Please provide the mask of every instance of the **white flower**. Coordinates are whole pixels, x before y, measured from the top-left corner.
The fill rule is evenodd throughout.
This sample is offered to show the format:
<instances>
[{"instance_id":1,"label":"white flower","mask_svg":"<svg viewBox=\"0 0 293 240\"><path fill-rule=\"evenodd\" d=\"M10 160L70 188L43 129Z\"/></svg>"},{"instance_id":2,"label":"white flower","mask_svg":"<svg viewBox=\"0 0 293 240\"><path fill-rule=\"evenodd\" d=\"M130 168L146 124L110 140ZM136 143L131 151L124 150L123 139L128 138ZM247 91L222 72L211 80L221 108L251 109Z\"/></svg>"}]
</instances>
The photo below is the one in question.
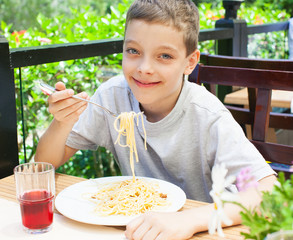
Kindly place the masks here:
<instances>
[{"instance_id":1,"label":"white flower","mask_svg":"<svg viewBox=\"0 0 293 240\"><path fill-rule=\"evenodd\" d=\"M226 179L226 175L228 171L225 167L225 164L215 165L212 170L212 180L213 182L212 189L210 192L211 197L213 198L214 204L214 211L211 217L209 224L209 234L214 234L217 229L218 236L225 237L222 228L222 222L228 226L233 224L232 220L228 218L224 211L223 206L224 205L223 201L232 201L237 200L237 195L230 192L225 188L232 186L230 185L235 181L235 177L231 176Z\"/></svg>"}]
</instances>

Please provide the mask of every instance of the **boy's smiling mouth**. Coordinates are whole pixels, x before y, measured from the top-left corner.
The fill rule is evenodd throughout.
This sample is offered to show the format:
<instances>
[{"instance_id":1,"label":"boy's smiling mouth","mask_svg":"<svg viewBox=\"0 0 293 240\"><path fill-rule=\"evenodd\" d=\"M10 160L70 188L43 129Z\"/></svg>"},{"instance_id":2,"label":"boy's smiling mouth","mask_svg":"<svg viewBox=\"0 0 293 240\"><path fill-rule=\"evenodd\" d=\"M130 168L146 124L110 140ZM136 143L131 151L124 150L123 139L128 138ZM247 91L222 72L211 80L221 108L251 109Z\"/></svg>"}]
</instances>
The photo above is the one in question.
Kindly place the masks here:
<instances>
[{"instance_id":1,"label":"boy's smiling mouth","mask_svg":"<svg viewBox=\"0 0 293 240\"><path fill-rule=\"evenodd\" d=\"M157 85L161 82L148 82L141 80L135 79L133 76L132 78L137 86L140 87L144 87L144 88L148 87L152 87Z\"/></svg>"}]
</instances>

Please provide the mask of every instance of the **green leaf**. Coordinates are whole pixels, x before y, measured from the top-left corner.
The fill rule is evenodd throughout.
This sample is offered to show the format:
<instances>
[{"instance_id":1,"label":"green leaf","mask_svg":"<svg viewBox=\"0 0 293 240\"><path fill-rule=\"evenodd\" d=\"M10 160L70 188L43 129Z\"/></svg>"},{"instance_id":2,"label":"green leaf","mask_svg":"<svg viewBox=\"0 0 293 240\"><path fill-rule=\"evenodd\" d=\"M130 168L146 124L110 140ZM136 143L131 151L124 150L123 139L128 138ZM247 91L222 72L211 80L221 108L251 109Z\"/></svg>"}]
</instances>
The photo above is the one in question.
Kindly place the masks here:
<instances>
[{"instance_id":1,"label":"green leaf","mask_svg":"<svg viewBox=\"0 0 293 240\"><path fill-rule=\"evenodd\" d=\"M278 179L279 185L275 185L272 192L264 192L262 201L260 205L259 211L254 210L250 212L246 210L241 213L242 221L243 225L249 226L250 234L243 234L246 239L264 239L268 233L272 233L281 230L281 229L286 230L292 229L293 223L293 206L292 191L293 187L292 183L292 179L288 180L285 180L284 175L281 173Z\"/></svg>"}]
</instances>

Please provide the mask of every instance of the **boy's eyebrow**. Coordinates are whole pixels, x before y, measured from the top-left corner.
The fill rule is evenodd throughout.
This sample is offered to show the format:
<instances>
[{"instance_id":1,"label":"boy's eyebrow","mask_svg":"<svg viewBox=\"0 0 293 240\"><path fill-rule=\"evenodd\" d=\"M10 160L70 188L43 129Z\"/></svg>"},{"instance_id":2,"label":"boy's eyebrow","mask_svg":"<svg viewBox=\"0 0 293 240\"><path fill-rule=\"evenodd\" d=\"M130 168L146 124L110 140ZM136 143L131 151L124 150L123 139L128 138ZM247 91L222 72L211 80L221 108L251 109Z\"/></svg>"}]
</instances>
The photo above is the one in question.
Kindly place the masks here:
<instances>
[{"instance_id":1,"label":"boy's eyebrow","mask_svg":"<svg viewBox=\"0 0 293 240\"><path fill-rule=\"evenodd\" d=\"M130 39L126 39L124 42L125 44L132 43L138 43L134 40Z\"/></svg>"},{"instance_id":2,"label":"boy's eyebrow","mask_svg":"<svg viewBox=\"0 0 293 240\"><path fill-rule=\"evenodd\" d=\"M159 46L158 49L163 50L177 51L175 52L179 51L174 47L167 45L161 45L163 46ZM125 44L129 44L133 43L137 44L138 43L134 40L130 39L126 39L124 42Z\"/></svg>"},{"instance_id":3,"label":"boy's eyebrow","mask_svg":"<svg viewBox=\"0 0 293 240\"><path fill-rule=\"evenodd\" d=\"M163 45L159 47L159 49L164 50L177 51L179 51L175 48L170 46L164 45Z\"/></svg>"}]
</instances>

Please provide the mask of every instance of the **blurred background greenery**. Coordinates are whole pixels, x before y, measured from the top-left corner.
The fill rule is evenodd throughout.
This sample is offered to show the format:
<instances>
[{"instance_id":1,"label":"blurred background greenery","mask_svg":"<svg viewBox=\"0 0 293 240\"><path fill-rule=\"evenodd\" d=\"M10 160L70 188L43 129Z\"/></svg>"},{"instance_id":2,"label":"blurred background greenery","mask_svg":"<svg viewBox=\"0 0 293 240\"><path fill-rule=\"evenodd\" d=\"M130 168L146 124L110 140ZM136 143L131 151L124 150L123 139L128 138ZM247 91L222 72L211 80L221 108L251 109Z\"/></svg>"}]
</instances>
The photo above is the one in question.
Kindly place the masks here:
<instances>
[{"instance_id":1,"label":"blurred background greenery","mask_svg":"<svg viewBox=\"0 0 293 240\"><path fill-rule=\"evenodd\" d=\"M73 16L71 9L72 8L79 10L85 6L89 6L95 11L97 15L103 15L107 12L110 12L110 6L117 6L120 0L60 0L0 0L0 15L2 20L8 23L12 23L16 30L25 29L29 27L37 27L38 25L36 18L40 12L46 17L52 18L56 16L65 15L63 16L69 17Z\"/></svg>"},{"instance_id":2,"label":"blurred background greenery","mask_svg":"<svg viewBox=\"0 0 293 240\"><path fill-rule=\"evenodd\" d=\"M11 48L46 45L51 44L64 43L123 37L125 14L132 0L21 0L0 0L0 14L1 18L0 33L8 39ZM19 156L21 161L33 159L39 138L52 119L52 115L48 114L46 98L39 90L36 83L40 79L53 85L58 81L64 81L68 88L73 88L76 92L85 91L91 96L102 82L114 75L121 73L121 53L107 56L73 60L15 69L15 78L19 141ZM120 175L119 169L112 154L105 148L100 147L97 151L80 151L67 163L56 171L87 178ZM293 0L245 0L238 12L238 17L246 20L248 24L262 24L282 21L286 21L292 16ZM249 39L248 52L249 57L266 58L288 58L288 45L286 32L281 31L272 33L252 35ZM222 0L194 0L199 8L201 29L207 29L214 28L216 20L223 18L225 11L222 6ZM199 42L199 51L214 54L214 41ZM20 75L21 70L23 95L21 97ZM23 113L21 106L21 98L23 102ZM27 146L24 152L24 140Z\"/></svg>"},{"instance_id":3,"label":"blurred background greenery","mask_svg":"<svg viewBox=\"0 0 293 240\"><path fill-rule=\"evenodd\" d=\"M122 0L82 0L84 1L76 0L0 0L0 12L1 20L14 26L13 29L18 31L22 29L26 29L30 27L38 27L39 25L36 20L39 13L43 14L45 17L52 18L59 16L72 17L73 15L71 8L75 9L79 11L85 7L83 6L89 6L94 11L97 16L102 16L111 12L111 7L117 7L119 3L125 4L127 2L133 2L130 0L126 1ZM257 13L257 9L266 12L268 16L271 14L271 10L280 10L285 11L291 16L293 16L293 0L244 0L243 5L248 8L252 7ZM208 5L213 9L222 8L222 0L193 0L197 6Z\"/></svg>"}]
</instances>

